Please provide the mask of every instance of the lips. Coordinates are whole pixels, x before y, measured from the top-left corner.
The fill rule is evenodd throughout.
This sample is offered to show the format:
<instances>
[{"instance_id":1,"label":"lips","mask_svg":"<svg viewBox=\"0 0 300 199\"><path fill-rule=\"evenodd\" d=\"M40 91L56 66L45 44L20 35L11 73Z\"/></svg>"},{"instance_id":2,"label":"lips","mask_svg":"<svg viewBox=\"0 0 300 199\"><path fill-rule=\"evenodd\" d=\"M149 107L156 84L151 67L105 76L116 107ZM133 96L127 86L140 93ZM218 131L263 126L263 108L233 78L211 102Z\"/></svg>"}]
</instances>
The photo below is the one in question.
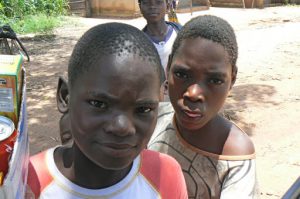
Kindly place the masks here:
<instances>
[{"instance_id":1,"label":"lips","mask_svg":"<svg viewBox=\"0 0 300 199\"><path fill-rule=\"evenodd\" d=\"M147 15L152 16L158 16L160 14L158 13L150 13Z\"/></svg>"},{"instance_id":2,"label":"lips","mask_svg":"<svg viewBox=\"0 0 300 199\"><path fill-rule=\"evenodd\" d=\"M116 150L123 150L133 148L134 146L129 144L125 144L111 143L102 144L105 146Z\"/></svg>"},{"instance_id":3,"label":"lips","mask_svg":"<svg viewBox=\"0 0 300 199\"><path fill-rule=\"evenodd\" d=\"M187 110L183 110L183 113L190 118L194 119L195 118L202 118L203 116L203 114L199 111L193 111Z\"/></svg>"},{"instance_id":4,"label":"lips","mask_svg":"<svg viewBox=\"0 0 300 199\"><path fill-rule=\"evenodd\" d=\"M135 148L135 146L130 144L126 144L112 143L105 143L101 145L104 151L105 152L111 156L117 157L121 157L130 156L133 152Z\"/></svg>"},{"instance_id":5,"label":"lips","mask_svg":"<svg viewBox=\"0 0 300 199\"><path fill-rule=\"evenodd\" d=\"M179 120L187 126L193 125L198 125L200 122L201 124L204 117L204 116L203 112L199 109L193 110L193 111L185 107L181 109L180 114L177 114Z\"/></svg>"}]
</instances>

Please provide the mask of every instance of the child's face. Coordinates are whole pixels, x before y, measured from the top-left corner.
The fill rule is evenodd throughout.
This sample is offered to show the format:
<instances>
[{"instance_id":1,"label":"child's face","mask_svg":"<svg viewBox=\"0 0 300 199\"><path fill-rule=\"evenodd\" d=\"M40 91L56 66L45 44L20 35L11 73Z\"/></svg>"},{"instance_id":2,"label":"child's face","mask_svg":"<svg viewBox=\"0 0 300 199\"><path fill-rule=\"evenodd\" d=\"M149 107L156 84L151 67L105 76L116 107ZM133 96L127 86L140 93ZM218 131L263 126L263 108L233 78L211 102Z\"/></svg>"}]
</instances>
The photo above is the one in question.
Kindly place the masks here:
<instances>
[{"instance_id":1,"label":"child's face","mask_svg":"<svg viewBox=\"0 0 300 199\"><path fill-rule=\"evenodd\" d=\"M228 93L235 79L235 74L232 74L232 67L228 60L228 54L221 45L199 37L194 39L187 39L182 42L173 59L168 73L169 91L170 100L176 112L176 118L179 126L187 130L196 130L201 128L216 115L224 103Z\"/></svg>"},{"instance_id":2,"label":"child's face","mask_svg":"<svg viewBox=\"0 0 300 199\"><path fill-rule=\"evenodd\" d=\"M166 5L166 1L164 0L141 0L140 9L142 14L147 21L148 23L155 22L162 20L164 20L164 19L166 12L167 7Z\"/></svg>"},{"instance_id":3,"label":"child's face","mask_svg":"<svg viewBox=\"0 0 300 199\"><path fill-rule=\"evenodd\" d=\"M100 57L97 62L91 69L76 80L72 86L70 96L69 109L71 125L71 129L75 143L86 157L100 167L107 169L117 170L126 168L130 165L135 157L144 149L152 134L156 123L159 98L159 76L150 62L143 60L140 57L129 54L122 56L109 55Z\"/></svg>"}]
</instances>

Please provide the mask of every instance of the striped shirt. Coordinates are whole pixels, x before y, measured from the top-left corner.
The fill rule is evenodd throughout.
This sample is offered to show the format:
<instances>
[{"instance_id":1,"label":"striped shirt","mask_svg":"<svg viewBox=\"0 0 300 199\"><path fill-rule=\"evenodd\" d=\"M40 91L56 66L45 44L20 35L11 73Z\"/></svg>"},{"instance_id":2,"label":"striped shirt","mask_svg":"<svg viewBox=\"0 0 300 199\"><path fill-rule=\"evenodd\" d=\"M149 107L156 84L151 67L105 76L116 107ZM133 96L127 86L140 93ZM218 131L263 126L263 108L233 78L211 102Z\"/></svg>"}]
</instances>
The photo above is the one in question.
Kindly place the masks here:
<instances>
[{"instance_id":1,"label":"striped shirt","mask_svg":"<svg viewBox=\"0 0 300 199\"><path fill-rule=\"evenodd\" d=\"M176 159L181 165L185 178L188 190L189 199L234 199L239 198L243 199L258 198L259 195L257 186L256 177L255 154L253 154L242 156L228 156L215 154L201 150L191 145L184 140L178 132L173 122L174 114L171 104L167 102L160 103L159 112L159 117L155 131L148 145L149 149L165 153L170 155Z\"/></svg>"}]
</instances>

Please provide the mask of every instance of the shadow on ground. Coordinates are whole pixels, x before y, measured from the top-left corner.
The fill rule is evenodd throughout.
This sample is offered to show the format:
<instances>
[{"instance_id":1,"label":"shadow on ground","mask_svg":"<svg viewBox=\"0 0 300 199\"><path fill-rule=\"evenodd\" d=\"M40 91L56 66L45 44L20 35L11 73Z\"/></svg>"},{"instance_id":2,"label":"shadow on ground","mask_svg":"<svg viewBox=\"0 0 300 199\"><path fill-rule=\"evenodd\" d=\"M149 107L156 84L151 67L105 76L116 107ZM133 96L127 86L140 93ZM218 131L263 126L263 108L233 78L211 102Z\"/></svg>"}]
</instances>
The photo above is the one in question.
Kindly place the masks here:
<instances>
[{"instance_id":1,"label":"shadow on ground","mask_svg":"<svg viewBox=\"0 0 300 199\"><path fill-rule=\"evenodd\" d=\"M60 144L58 123L60 115L56 107L56 89L59 76L65 75L67 72L68 61L74 45L78 39L78 37L69 37L53 35L43 35L26 38L22 38L22 42L27 49L31 58L31 62L25 63L27 86L27 103L28 123L28 127L30 146L30 153L35 154L46 149Z\"/></svg>"},{"instance_id":2,"label":"shadow on ground","mask_svg":"<svg viewBox=\"0 0 300 199\"><path fill-rule=\"evenodd\" d=\"M234 86L221 113L227 118L238 124L247 134L251 136L255 127L254 123L247 122L247 118L244 118L242 113L251 110L251 108L268 107L279 105L279 103L271 100L272 96L277 92L274 87L269 85L255 84L246 84L244 85L240 85Z\"/></svg>"}]
</instances>

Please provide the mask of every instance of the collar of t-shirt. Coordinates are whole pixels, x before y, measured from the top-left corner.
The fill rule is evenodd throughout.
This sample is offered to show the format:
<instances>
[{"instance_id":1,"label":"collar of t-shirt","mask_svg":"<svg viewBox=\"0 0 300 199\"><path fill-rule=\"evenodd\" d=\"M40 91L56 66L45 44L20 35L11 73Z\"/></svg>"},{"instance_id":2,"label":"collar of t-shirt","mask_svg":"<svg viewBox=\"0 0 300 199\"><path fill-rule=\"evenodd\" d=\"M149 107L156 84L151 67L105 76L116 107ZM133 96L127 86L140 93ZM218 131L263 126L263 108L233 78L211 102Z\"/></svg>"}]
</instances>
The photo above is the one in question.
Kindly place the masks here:
<instances>
[{"instance_id":1,"label":"collar of t-shirt","mask_svg":"<svg viewBox=\"0 0 300 199\"><path fill-rule=\"evenodd\" d=\"M164 37L162 41L160 41L154 37L146 33L147 25L143 30L146 34L151 40L153 42L160 45L164 45L170 38L173 32L173 28L172 26L168 24L167 27L168 25L167 33Z\"/></svg>"}]
</instances>

